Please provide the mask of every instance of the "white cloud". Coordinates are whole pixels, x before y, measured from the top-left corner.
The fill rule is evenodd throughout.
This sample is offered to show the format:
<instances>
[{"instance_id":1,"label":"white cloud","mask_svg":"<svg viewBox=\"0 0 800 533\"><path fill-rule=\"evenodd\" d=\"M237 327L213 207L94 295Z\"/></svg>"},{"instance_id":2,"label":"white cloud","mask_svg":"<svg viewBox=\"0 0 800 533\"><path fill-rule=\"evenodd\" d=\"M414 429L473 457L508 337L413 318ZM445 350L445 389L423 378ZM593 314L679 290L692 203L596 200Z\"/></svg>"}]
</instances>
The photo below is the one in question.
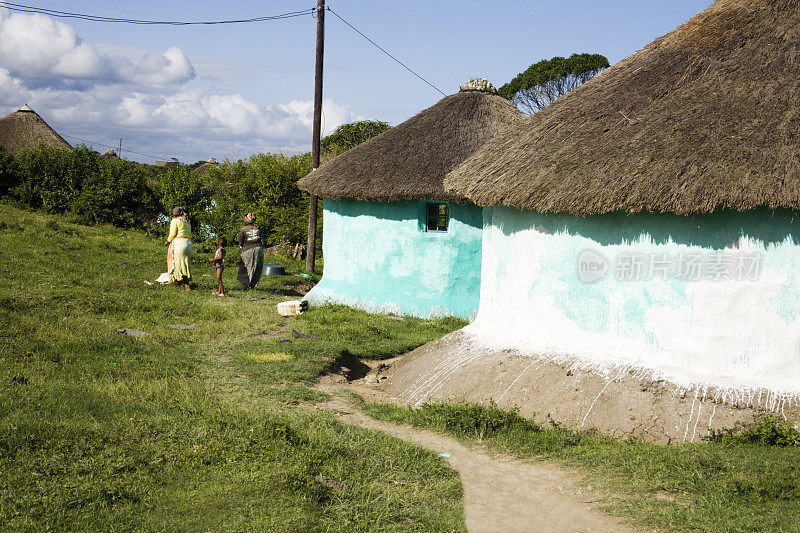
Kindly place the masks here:
<instances>
[{"instance_id":1,"label":"white cloud","mask_svg":"<svg viewBox=\"0 0 800 533\"><path fill-rule=\"evenodd\" d=\"M82 40L71 26L54 20L44 15L12 13L8 9L0 8L0 67L3 67L29 87L66 87L87 90L96 84L127 83L162 85L183 83L195 77L195 70L181 48L171 47L163 52L147 52L138 61L101 54L96 47Z\"/></svg>"},{"instance_id":2,"label":"white cloud","mask_svg":"<svg viewBox=\"0 0 800 533\"><path fill-rule=\"evenodd\" d=\"M351 121L351 114L349 108L335 104L332 99L323 99L322 114L323 123L322 128L322 134L324 135L331 132L340 125ZM296 115L301 122L306 126L311 127L313 122L313 101L292 100L288 104L280 106L280 108L292 114Z\"/></svg>"},{"instance_id":3,"label":"white cloud","mask_svg":"<svg viewBox=\"0 0 800 533\"><path fill-rule=\"evenodd\" d=\"M24 94L22 84L19 80L13 77L8 70L4 68L0 68L0 94L4 94L7 99L9 97L14 98Z\"/></svg>"},{"instance_id":4,"label":"white cloud","mask_svg":"<svg viewBox=\"0 0 800 533\"><path fill-rule=\"evenodd\" d=\"M220 94L208 79L217 76L223 67L228 74L240 72L243 77L252 70L218 59L206 57L197 73L192 63L180 48L173 46L162 52L94 44L83 41L71 26L42 15L19 14L0 8L0 117L27 102L60 133L112 145L123 137L123 147L162 158L175 156L186 162L214 156L219 159L247 157L253 153L275 151L296 153L310 150L313 102L304 100L267 104L255 101L239 93L235 75L225 76L234 94ZM351 109L326 98L323 103L323 135L351 119ZM127 154L132 159L150 161L137 155ZM99 143L95 148L105 150Z\"/></svg>"},{"instance_id":5,"label":"white cloud","mask_svg":"<svg viewBox=\"0 0 800 533\"><path fill-rule=\"evenodd\" d=\"M296 100L284 105L261 106L238 95L203 94L198 91L188 91L170 95L156 96L137 93L124 97L117 110L121 115L121 123L127 126L146 129L191 130L201 128L207 134L211 132L232 137L253 136L274 141L285 141L299 138L311 132L313 102ZM326 119L325 132L330 132L338 126L349 121L351 114L349 108L336 104L330 98L323 102L323 113Z\"/></svg>"},{"instance_id":6,"label":"white cloud","mask_svg":"<svg viewBox=\"0 0 800 533\"><path fill-rule=\"evenodd\" d=\"M185 82L195 77L195 71L190 61L180 48L173 46L162 53L146 52L137 64L131 64L124 60L118 60L123 64L119 69L120 76L123 80L133 83L138 83L159 85L176 84Z\"/></svg>"},{"instance_id":7,"label":"white cloud","mask_svg":"<svg viewBox=\"0 0 800 533\"><path fill-rule=\"evenodd\" d=\"M100 56L94 48L84 42L79 42L76 46L67 51L57 59L57 61L50 70L50 73L67 77L90 79L99 79L107 76L109 69L105 59Z\"/></svg>"},{"instance_id":8,"label":"white cloud","mask_svg":"<svg viewBox=\"0 0 800 533\"><path fill-rule=\"evenodd\" d=\"M31 15L13 14L6 9L0 9L0 59L5 67L13 73L25 72L31 75L46 74L57 66L60 59L82 45L73 28L42 15ZM97 56L85 48L83 53L90 56ZM93 64L95 57L91 57Z\"/></svg>"},{"instance_id":9,"label":"white cloud","mask_svg":"<svg viewBox=\"0 0 800 533\"><path fill-rule=\"evenodd\" d=\"M242 95L212 95L201 100L203 106L209 117L217 122L235 134L240 135L252 134L257 131L262 112L256 104L248 101L241 96Z\"/></svg>"}]
</instances>

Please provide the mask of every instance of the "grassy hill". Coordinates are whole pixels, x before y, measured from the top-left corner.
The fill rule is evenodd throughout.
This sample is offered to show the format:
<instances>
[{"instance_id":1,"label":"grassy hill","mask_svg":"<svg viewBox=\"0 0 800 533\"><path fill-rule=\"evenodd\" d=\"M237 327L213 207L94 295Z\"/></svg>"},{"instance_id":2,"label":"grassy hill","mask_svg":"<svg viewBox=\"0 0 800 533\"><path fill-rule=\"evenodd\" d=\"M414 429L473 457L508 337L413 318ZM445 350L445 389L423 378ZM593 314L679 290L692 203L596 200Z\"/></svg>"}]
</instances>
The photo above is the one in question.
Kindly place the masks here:
<instances>
[{"instance_id":1,"label":"grassy hill","mask_svg":"<svg viewBox=\"0 0 800 533\"><path fill-rule=\"evenodd\" d=\"M257 292L243 292L235 287L236 253L231 249L225 281L230 297L213 297L214 279L205 254L196 253L191 264L197 288L187 295L172 286L149 285L165 268L163 239L108 227L80 226L56 217L0 206L0 239L5 271L0 283L0 530L131 530L388 531L415 527L421 530L462 530L463 523L459 477L431 453L384 435L342 425L329 416L298 408L321 397L307 386L345 349L357 356L391 357L460 326L460 321L394 321L345 309L324 309L286 320L275 314L276 302L298 296L293 287L309 282L298 274L301 265L281 259L291 274L284 278L266 278ZM319 334L323 339L294 339L287 344L292 329ZM116 332L125 327L150 333L138 339ZM168 326L200 324L200 328L184 330Z\"/></svg>"}]
</instances>

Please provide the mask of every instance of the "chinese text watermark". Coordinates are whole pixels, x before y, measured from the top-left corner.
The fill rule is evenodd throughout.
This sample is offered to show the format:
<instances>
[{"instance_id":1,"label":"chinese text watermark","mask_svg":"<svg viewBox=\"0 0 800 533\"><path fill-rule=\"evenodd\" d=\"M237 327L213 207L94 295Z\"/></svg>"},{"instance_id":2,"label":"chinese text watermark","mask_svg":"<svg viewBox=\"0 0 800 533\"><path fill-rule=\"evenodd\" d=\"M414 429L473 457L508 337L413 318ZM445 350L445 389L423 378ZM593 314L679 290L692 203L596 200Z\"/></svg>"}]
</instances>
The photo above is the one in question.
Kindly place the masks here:
<instances>
[{"instance_id":1,"label":"chinese text watermark","mask_svg":"<svg viewBox=\"0 0 800 533\"><path fill-rule=\"evenodd\" d=\"M580 281L590 283L609 276L618 281L646 281L654 279L677 279L685 281L750 281L758 279L762 261L762 254L757 252L725 251L707 253L693 252L682 252L677 254L659 253L627 252L618 253L612 260L593 250L584 250L579 255L577 261L577 271Z\"/></svg>"}]
</instances>

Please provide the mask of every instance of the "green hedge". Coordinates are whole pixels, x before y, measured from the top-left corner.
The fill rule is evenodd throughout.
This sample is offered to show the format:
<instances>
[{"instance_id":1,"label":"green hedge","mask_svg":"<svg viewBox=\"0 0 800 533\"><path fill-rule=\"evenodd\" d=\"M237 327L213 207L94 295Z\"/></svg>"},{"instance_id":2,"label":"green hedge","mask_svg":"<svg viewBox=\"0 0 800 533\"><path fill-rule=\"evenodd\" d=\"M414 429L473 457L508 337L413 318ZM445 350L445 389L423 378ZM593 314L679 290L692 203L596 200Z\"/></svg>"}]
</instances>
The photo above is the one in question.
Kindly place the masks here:
<instances>
[{"instance_id":1,"label":"green hedge","mask_svg":"<svg viewBox=\"0 0 800 533\"><path fill-rule=\"evenodd\" d=\"M307 235L308 195L297 189L297 181L311 170L310 154L287 156L277 154L260 154L234 162L227 161L201 175L194 172L195 165L181 165L170 167L158 167L127 161L109 161L100 159L99 154L82 145L69 150L43 145L36 149L24 150L13 156L0 152L0 197L19 205L55 214L71 214L76 221L87 224L112 224L119 227L157 230L158 221L163 224L174 206L183 206L191 222L196 242L215 235L233 239L241 227L245 213L255 212L270 245L286 242L304 243Z\"/></svg>"},{"instance_id":2,"label":"green hedge","mask_svg":"<svg viewBox=\"0 0 800 533\"><path fill-rule=\"evenodd\" d=\"M191 222L194 238L198 242L222 235L232 241L242 226L244 214L254 211L270 245L285 243L306 243L307 233L309 196L297 187L297 181L311 171L311 155L256 154L245 160L226 161L200 175L194 172L198 164L158 167L127 161L101 160L99 154L82 145L69 150L42 145L36 149L24 150L13 156L0 152L0 198L23 206L56 214L71 214L79 222L90 224L110 224L126 228L142 228L159 231L158 222L164 223L174 206L183 206ZM388 124L375 121L362 121L341 126L322 141L324 159L328 159L389 128ZM321 253L322 218L320 213L317 229L318 248Z\"/></svg>"}]
</instances>

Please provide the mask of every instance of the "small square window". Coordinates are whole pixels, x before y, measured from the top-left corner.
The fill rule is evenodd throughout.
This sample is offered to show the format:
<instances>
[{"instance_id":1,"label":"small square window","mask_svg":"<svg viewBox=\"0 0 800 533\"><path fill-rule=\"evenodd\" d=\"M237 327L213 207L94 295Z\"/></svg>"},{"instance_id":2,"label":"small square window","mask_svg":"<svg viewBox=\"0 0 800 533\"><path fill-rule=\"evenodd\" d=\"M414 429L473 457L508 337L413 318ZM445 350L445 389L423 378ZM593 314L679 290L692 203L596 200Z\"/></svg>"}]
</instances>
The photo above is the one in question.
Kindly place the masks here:
<instances>
[{"instance_id":1,"label":"small square window","mask_svg":"<svg viewBox=\"0 0 800 533\"><path fill-rule=\"evenodd\" d=\"M428 202L426 205L426 232L436 232L443 233L448 231L449 217L448 207L446 203L440 203Z\"/></svg>"}]
</instances>

